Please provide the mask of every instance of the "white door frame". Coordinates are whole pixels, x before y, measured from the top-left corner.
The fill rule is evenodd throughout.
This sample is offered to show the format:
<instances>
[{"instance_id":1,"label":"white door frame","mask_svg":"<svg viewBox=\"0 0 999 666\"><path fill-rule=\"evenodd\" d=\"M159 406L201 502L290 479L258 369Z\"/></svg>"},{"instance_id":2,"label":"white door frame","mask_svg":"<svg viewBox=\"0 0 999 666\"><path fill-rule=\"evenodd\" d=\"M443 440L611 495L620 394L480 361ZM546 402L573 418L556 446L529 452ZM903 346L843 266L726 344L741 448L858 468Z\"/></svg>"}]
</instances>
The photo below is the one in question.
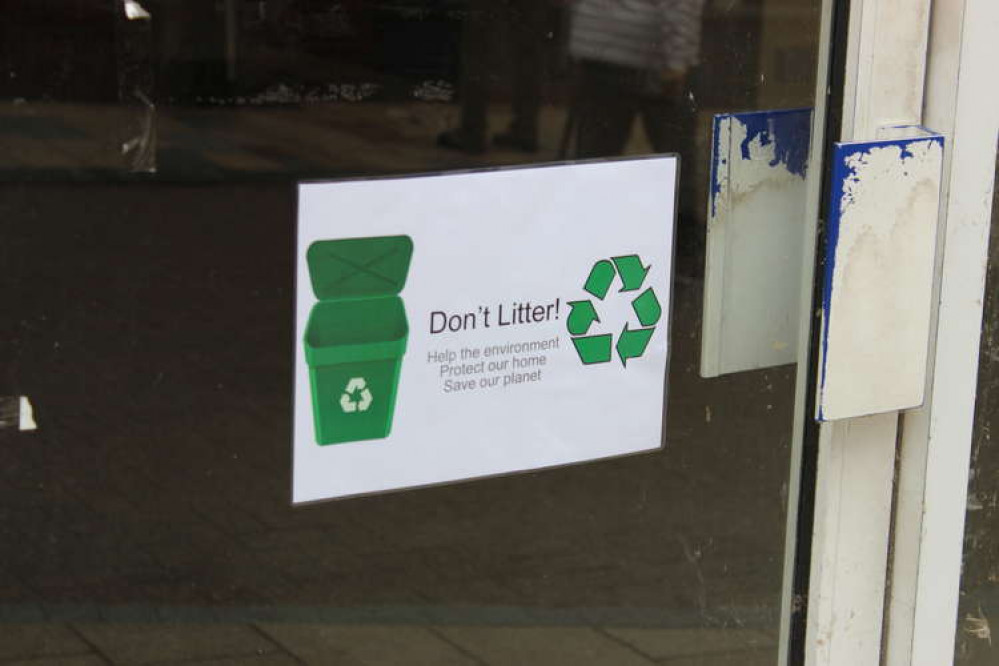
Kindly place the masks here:
<instances>
[{"instance_id":1,"label":"white door frame","mask_svg":"<svg viewBox=\"0 0 999 666\"><path fill-rule=\"evenodd\" d=\"M952 663L954 653L978 363L999 118L999 93L995 86L995 65L999 60L999 4L994 0L934 0L924 107L924 123L946 133L949 143L944 170L938 271L937 326L931 345L928 399L922 408L904 413L900 452L888 615L890 620L885 643L885 663L889 666L933 666Z\"/></svg>"},{"instance_id":2,"label":"white door frame","mask_svg":"<svg viewBox=\"0 0 999 666\"><path fill-rule=\"evenodd\" d=\"M999 95L994 86L994 63L999 62L999 3L994 0L851 0L846 53L841 140L876 139L878 127L903 124L924 125L947 136L936 277L936 328L931 340L926 404L919 410L825 423L820 428L804 663L818 666L945 665L953 659L971 437L999 111ZM802 434L807 382L799 380L797 437ZM818 192L813 192L809 211L820 218ZM812 312L811 291L807 292L801 312ZM816 361L802 356L800 369ZM820 75L819 100L826 94ZM809 345L798 346L807 355Z\"/></svg>"}]
</instances>

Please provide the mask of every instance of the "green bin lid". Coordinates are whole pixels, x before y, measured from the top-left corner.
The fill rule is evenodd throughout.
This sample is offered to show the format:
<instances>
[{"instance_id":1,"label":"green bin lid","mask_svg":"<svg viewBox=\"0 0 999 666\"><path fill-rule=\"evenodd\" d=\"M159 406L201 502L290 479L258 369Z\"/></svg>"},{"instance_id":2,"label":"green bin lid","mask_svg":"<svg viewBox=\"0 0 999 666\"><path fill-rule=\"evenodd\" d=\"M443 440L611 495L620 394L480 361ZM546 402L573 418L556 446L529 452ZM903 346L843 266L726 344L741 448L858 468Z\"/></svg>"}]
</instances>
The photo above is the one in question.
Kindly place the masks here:
<instances>
[{"instance_id":1,"label":"green bin lid","mask_svg":"<svg viewBox=\"0 0 999 666\"><path fill-rule=\"evenodd\" d=\"M375 296L394 295L400 293L406 281L414 244L408 235L317 241L311 244L307 252L307 260L314 293L320 301Z\"/></svg>"}]
</instances>

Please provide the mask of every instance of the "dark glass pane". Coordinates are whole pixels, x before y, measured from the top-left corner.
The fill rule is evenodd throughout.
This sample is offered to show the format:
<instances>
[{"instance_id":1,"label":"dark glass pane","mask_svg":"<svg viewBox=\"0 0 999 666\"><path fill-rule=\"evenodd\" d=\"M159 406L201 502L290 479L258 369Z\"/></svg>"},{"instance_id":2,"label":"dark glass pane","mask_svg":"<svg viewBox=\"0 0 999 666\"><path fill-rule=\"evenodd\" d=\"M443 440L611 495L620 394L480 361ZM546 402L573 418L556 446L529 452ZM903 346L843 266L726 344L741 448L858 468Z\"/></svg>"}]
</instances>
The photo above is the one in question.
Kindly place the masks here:
<instances>
[{"instance_id":1,"label":"dark glass pane","mask_svg":"<svg viewBox=\"0 0 999 666\"><path fill-rule=\"evenodd\" d=\"M642 65L617 33L628 20L599 15L606 2L411 0L3 0L0 4L0 234L0 424L0 659L49 659L82 664L223 659L260 663L595 664L770 664L776 661L795 371L789 366L705 380L698 375L711 121L715 113L812 105L819 0L726 0L691 2L682 16L655 0L620 0L628 10L672 23L675 48ZM296 508L289 506L295 179L434 171L664 151L682 153L683 169L666 449L661 453L472 483ZM615 39L623 55L607 60L585 43ZM20 432L22 395L33 405L37 431ZM591 12L588 37L577 32L584 11ZM639 21L645 40L660 40Z\"/></svg>"}]
</instances>

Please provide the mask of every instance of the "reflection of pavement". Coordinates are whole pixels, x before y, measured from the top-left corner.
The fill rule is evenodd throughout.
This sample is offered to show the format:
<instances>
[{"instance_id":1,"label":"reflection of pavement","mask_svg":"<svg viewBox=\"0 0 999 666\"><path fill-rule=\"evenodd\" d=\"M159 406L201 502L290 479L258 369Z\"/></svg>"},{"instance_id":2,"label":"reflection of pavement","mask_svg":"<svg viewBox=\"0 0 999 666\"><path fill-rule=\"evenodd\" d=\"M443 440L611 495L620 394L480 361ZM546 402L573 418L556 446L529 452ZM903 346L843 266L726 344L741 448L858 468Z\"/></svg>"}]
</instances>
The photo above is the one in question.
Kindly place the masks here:
<instances>
[{"instance_id":1,"label":"reflection of pavement","mask_svg":"<svg viewBox=\"0 0 999 666\"><path fill-rule=\"evenodd\" d=\"M350 666L382 666L402 664L409 666L652 666L657 663L678 666L770 666L775 658L772 639L751 630L635 630L595 627L487 627L424 625L357 625L274 623L234 624L78 624L0 625L0 663L29 663L39 666L84 666L103 664L189 663L276 666L299 664L332 664Z\"/></svg>"},{"instance_id":2,"label":"reflection of pavement","mask_svg":"<svg viewBox=\"0 0 999 666\"><path fill-rule=\"evenodd\" d=\"M289 507L294 191L289 184L0 186L0 214L24 267L13 288L22 290L23 339L16 364L19 389L34 399L40 430L32 435L0 434L0 620L70 622L119 621L278 622L181 628L178 632L230 632L237 638L176 638L167 624L146 631L113 625L0 626L0 660L4 654L3 632L54 632L111 660L114 640L169 658L184 646L262 643L263 661L288 660L280 649L345 651L344 663L378 663L378 656L351 656L359 647L342 623L400 623L411 627L391 640L423 641L485 664L523 663L518 648L547 665L579 652L565 663L631 663L600 655L625 650L636 663L750 664L755 656L669 662L683 631L746 627L774 634L778 610L793 374L787 368L706 381L696 378L700 285L678 285L666 452L601 463L425 490L295 508ZM624 634L585 627L644 628L653 632ZM325 626L308 630L286 622L321 622ZM743 636L727 629L703 636ZM84 657L59 663L97 663ZM722 640L708 637L705 650Z\"/></svg>"},{"instance_id":3,"label":"reflection of pavement","mask_svg":"<svg viewBox=\"0 0 999 666\"><path fill-rule=\"evenodd\" d=\"M534 155L494 147L482 155L470 155L437 147L437 134L458 124L458 112L453 105L421 102L407 104L367 102L311 103L292 105L197 108L165 107L156 112L157 164L161 175L170 179L193 180L266 176L287 178L410 172L516 164L554 160L559 156L566 124L566 109L554 105L542 108L539 119L540 151ZM138 106L0 102L0 181L42 177L66 178L68 174L88 180L127 174L127 160L121 155L121 145L137 136L144 116ZM638 155L649 150L643 131L637 128L625 152ZM489 121L494 132L509 126L509 111L494 110ZM703 112L696 142L707 146L710 113ZM698 184L707 176L697 173Z\"/></svg>"},{"instance_id":4,"label":"reflection of pavement","mask_svg":"<svg viewBox=\"0 0 999 666\"><path fill-rule=\"evenodd\" d=\"M539 156L495 149L483 156L470 156L436 147L436 135L458 121L451 105L422 103L392 104L365 102L248 107L166 108L157 111L158 165L162 174L183 179L214 179L251 174L312 177L376 172L387 173L508 164L555 158L564 126L565 112L553 107L545 108L541 117L543 149ZM142 115L138 107L67 104L5 104L0 104L0 179L30 176L34 172L57 175L85 170L126 173L119 147L135 133ZM501 112L493 120L497 131L510 120Z\"/></svg>"}]
</instances>

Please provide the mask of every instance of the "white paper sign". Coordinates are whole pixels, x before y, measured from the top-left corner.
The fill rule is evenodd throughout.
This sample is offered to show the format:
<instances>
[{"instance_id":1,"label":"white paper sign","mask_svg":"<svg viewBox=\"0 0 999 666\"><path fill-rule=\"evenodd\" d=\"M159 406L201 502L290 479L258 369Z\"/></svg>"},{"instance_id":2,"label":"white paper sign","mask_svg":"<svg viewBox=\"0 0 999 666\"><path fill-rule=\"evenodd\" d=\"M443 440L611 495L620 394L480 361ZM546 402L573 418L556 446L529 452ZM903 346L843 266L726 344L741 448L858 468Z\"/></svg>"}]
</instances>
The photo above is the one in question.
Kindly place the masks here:
<instances>
[{"instance_id":1,"label":"white paper sign","mask_svg":"<svg viewBox=\"0 0 999 666\"><path fill-rule=\"evenodd\" d=\"M300 185L296 316L293 501L297 503L441 483L569 464L661 448L666 387L677 158L675 156L391 179Z\"/></svg>"}]
</instances>

